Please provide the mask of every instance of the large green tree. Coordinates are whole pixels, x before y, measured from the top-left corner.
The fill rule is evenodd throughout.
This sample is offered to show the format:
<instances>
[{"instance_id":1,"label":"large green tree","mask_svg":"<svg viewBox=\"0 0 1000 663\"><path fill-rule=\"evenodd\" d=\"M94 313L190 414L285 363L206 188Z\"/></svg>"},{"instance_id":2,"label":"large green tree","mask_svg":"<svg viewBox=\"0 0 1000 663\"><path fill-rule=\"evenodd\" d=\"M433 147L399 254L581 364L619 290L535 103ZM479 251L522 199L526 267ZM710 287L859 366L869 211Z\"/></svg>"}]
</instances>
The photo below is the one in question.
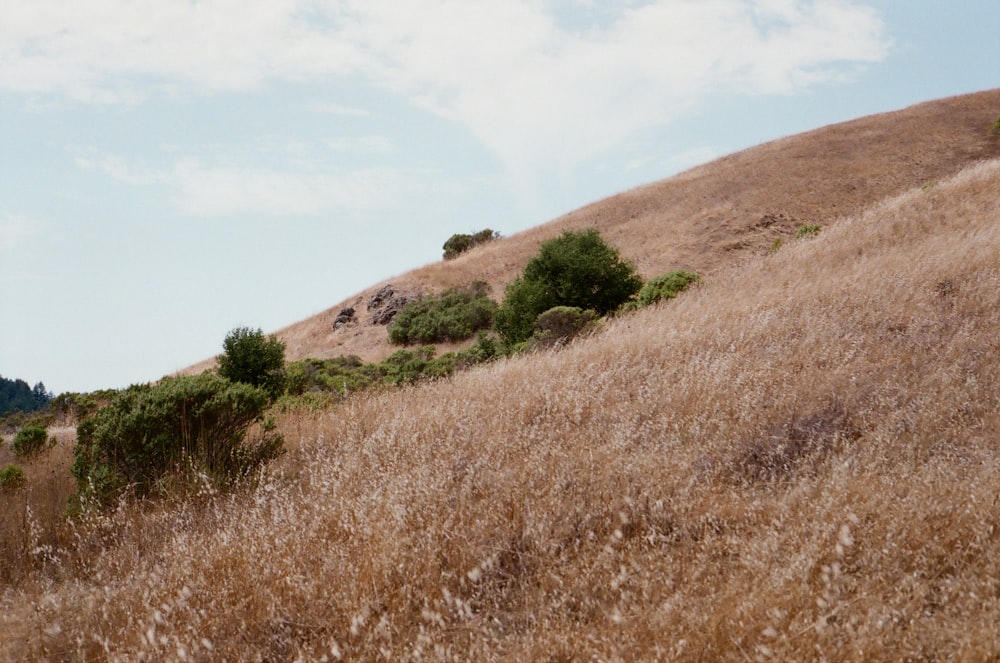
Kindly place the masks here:
<instances>
[{"instance_id":1,"label":"large green tree","mask_svg":"<svg viewBox=\"0 0 1000 663\"><path fill-rule=\"evenodd\" d=\"M220 375L232 381L263 388L274 397L279 396L284 387L285 379L285 344L273 335L265 336L261 330L244 327L239 327L232 330L226 337L223 343L224 353L218 357Z\"/></svg>"},{"instance_id":2,"label":"large green tree","mask_svg":"<svg viewBox=\"0 0 1000 663\"><path fill-rule=\"evenodd\" d=\"M503 304L497 313L495 327L508 346L526 340L533 334L537 317L543 312L557 306L566 306L595 311L602 316L613 311L637 294L643 283L631 263L622 259L617 249L607 244L595 228L582 231L566 231L561 236L543 243L538 254L527 263L522 275L507 287Z\"/></svg>"}]
</instances>

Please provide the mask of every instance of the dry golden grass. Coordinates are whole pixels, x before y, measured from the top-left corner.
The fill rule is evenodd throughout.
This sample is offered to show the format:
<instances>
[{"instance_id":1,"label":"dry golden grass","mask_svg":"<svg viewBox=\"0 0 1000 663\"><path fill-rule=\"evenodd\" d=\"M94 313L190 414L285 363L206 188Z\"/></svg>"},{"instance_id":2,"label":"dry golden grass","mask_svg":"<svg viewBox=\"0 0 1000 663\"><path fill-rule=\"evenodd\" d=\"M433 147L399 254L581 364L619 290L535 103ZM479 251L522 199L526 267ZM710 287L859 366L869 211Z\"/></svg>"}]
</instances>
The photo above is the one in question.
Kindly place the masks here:
<instances>
[{"instance_id":1,"label":"dry golden grass","mask_svg":"<svg viewBox=\"0 0 1000 663\"><path fill-rule=\"evenodd\" d=\"M75 492L76 484L68 472L75 442L75 430L67 427L49 428L49 434L58 441L55 446L27 459L16 459L8 444L0 443L0 468L13 464L23 469L26 483L20 490L0 493L0 587L18 580L45 561L45 550L65 543L61 526L69 497Z\"/></svg>"},{"instance_id":2,"label":"dry golden grass","mask_svg":"<svg viewBox=\"0 0 1000 663\"><path fill-rule=\"evenodd\" d=\"M778 251L716 267L704 284L668 304L611 321L604 332L559 350L492 364L435 383L355 397L327 411L287 413L281 423L292 450L258 482L236 496L207 496L174 504L129 505L75 524L70 544L51 550L0 597L0 656L10 660L408 660L412 661L995 660L1000 656L1000 461L996 447L1000 429L1000 160L993 159L929 187L917 186Z\"/></svg>"}]
</instances>

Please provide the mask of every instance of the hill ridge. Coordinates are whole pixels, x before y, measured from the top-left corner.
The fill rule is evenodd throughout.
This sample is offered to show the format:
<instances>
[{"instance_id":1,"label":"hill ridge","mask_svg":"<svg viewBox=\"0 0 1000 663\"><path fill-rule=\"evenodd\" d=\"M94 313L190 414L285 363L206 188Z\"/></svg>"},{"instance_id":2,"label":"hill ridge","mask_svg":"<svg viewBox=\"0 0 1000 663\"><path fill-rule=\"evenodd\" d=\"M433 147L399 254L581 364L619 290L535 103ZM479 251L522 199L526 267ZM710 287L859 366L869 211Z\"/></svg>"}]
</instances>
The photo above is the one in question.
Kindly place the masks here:
<instances>
[{"instance_id":1,"label":"hill ridge","mask_svg":"<svg viewBox=\"0 0 1000 663\"><path fill-rule=\"evenodd\" d=\"M648 278L678 268L710 275L725 264L766 251L776 238L792 236L798 226L809 222L826 226L908 189L949 177L972 163L1000 155L1000 140L988 133L1000 110L1000 88L930 101L830 125L752 146L655 182L644 184L589 204L534 227L474 249L454 259L432 263L383 280L314 315L281 328L275 333L286 342L289 360L356 355L369 362L383 359L392 352L384 326L374 324L362 304L388 283L410 295L435 292L481 280L490 284L494 298L502 298L504 285L515 278L541 242L567 229L594 227ZM357 309L356 323L334 330L333 322L339 312L350 305ZM209 358L183 372L197 372L215 363Z\"/></svg>"}]
</instances>

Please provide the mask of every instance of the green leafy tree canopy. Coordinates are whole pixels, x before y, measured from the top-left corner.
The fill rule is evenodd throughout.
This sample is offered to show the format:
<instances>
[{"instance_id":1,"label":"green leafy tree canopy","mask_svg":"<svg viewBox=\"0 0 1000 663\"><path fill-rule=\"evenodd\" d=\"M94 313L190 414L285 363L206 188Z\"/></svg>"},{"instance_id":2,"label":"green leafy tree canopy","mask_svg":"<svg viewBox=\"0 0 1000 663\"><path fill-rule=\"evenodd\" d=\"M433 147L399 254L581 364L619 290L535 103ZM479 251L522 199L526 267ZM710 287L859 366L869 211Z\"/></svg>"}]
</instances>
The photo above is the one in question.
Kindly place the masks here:
<instances>
[{"instance_id":1,"label":"green leafy tree canopy","mask_svg":"<svg viewBox=\"0 0 1000 663\"><path fill-rule=\"evenodd\" d=\"M555 306L566 306L595 311L600 315L605 315L619 308L639 291L643 283L630 262L622 260L617 249L608 245L595 228L582 231L566 231L561 236L543 243L538 254L528 262L521 277L508 286L503 304L496 316L496 329L506 344L511 345L527 340L534 333L536 317Z\"/></svg>"},{"instance_id":2,"label":"green leafy tree canopy","mask_svg":"<svg viewBox=\"0 0 1000 663\"><path fill-rule=\"evenodd\" d=\"M452 259L474 247L501 238L500 232L487 228L470 234L460 233L453 234L443 245L444 252L443 259Z\"/></svg>"},{"instance_id":3,"label":"green leafy tree canopy","mask_svg":"<svg viewBox=\"0 0 1000 663\"><path fill-rule=\"evenodd\" d=\"M263 388L273 397L279 396L284 387L285 379L285 344L273 335L266 336L259 328L255 330L247 327L239 327L232 330L226 337L223 343L224 353L218 357L220 375L232 381Z\"/></svg>"}]
</instances>

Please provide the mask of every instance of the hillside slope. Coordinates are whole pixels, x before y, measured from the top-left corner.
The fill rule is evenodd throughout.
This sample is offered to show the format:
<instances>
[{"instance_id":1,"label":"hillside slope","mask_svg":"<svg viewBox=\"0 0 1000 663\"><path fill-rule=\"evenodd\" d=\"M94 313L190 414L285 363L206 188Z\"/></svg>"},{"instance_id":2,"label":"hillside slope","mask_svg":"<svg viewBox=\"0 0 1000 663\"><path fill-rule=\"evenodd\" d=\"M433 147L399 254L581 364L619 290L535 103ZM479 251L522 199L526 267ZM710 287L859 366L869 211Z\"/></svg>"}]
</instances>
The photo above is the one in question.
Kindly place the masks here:
<instances>
[{"instance_id":1,"label":"hillside slope","mask_svg":"<svg viewBox=\"0 0 1000 663\"><path fill-rule=\"evenodd\" d=\"M1000 155L1000 140L990 135L987 129L1000 113L999 89L925 103L895 112L875 115L771 142L714 161L667 179L601 200L542 225L472 251L452 261L434 263L375 285L319 314L278 331L279 336L286 341L290 360L355 354L369 361L380 360L392 352L383 326L373 324L366 303L379 288L390 282L402 293L434 292L483 280L491 285L495 299L502 298L504 286L516 277L541 242L571 228L595 227L649 278L679 267L708 275L743 258L766 250L777 237L791 237L799 224L816 223L827 226L909 188L934 183L979 160ZM334 331L332 323L338 312L349 305L357 309L357 322ZM212 361L198 364L199 371Z\"/></svg>"},{"instance_id":2,"label":"hillside slope","mask_svg":"<svg viewBox=\"0 0 1000 663\"><path fill-rule=\"evenodd\" d=\"M292 449L259 484L234 497L131 507L80 524L63 550L38 549L33 577L0 596L0 657L12 660L323 660L492 661L997 660L1000 656L1000 460L995 443L1000 436L1000 159L993 159L845 216L814 239L789 242L777 253L703 267L712 277L672 302L615 319L600 333L558 350L501 361L423 385L357 395L325 411L287 413L280 423Z\"/></svg>"}]
</instances>

